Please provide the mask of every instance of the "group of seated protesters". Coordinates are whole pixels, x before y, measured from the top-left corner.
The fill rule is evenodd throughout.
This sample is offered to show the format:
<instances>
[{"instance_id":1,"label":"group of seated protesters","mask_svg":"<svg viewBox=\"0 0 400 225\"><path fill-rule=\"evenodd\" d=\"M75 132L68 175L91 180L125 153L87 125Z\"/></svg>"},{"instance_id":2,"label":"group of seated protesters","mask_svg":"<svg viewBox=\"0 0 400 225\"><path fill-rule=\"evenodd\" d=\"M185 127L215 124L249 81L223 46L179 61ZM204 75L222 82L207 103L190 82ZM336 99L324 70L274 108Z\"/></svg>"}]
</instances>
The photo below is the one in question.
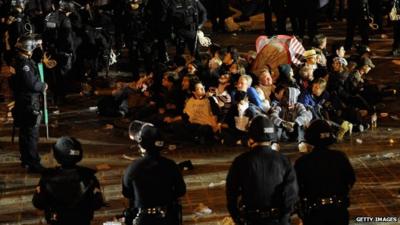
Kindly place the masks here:
<instances>
[{"instance_id":1,"label":"group of seated protesters","mask_svg":"<svg viewBox=\"0 0 400 225\"><path fill-rule=\"evenodd\" d=\"M139 80L128 83L119 83L111 95L115 102L117 114L132 119L141 120L153 123L175 139L190 140L200 144L221 143L229 145L247 144L247 128L252 119L259 114L265 114L273 120L278 132L278 141L296 141L300 151L305 150L304 137L304 128L314 119L325 119L337 133L337 138L340 142L347 133L363 131L369 127L370 117L382 104L383 91L365 79L366 74L375 67L370 58L371 50L366 46L359 46L357 55L346 58L344 47L340 42L334 43L330 52L326 48L327 41L325 36L321 34L316 36L314 46L304 52L304 63L298 67L287 64L279 65L276 75L268 65L260 72L253 74L250 69L255 56L253 52L242 58L234 46L224 48L213 44L206 53L202 55L201 60L186 61L184 57L176 57L172 63L164 68L158 86L157 80L152 74L143 75ZM159 86L156 92L153 87Z\"/></svg>"}]
</instances>

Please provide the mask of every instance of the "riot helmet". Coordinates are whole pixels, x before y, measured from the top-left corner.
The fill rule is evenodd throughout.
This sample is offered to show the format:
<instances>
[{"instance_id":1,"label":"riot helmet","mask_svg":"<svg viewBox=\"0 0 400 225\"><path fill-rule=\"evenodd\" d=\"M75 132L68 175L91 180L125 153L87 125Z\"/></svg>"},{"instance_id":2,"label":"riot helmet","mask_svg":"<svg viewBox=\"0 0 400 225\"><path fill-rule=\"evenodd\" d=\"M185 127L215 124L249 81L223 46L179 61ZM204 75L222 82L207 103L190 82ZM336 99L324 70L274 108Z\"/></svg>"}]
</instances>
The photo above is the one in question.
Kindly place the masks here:
<instances>
[{"instance_id":1,"label":"riot helmet","mask_svg":"<svg viewBox=\"0 0 400 225\"><path fill-rule=\"evenodd\" d=\"M59 10L65 12L72 12L74 7L74 5L72 1L66 0L60 0L59 3Z\"/></svg>"},{"instance_id":2,"label":"riot helmet","mask_svg":"<svg viewBox=\"0 0 400 225\"><path fill-rule=\"evenodd\" d=\"M33 50L38 47L38 44L41 43L41 40L38 35L34 34L26 34L28 35L23 35L17 39L17 41L14 47L21 51L28 54L32 54Z\"/></svg>"},{"instance_id":3,"label":"riot helmet","mask_svg":"<svg viewBox=\"0 0 400 225\"><path fill-rule=\"evenodd\" d=\"M53 146L53 153L55 158L57 162L63 166L72 166L81 161L83 154L83 152L81 144L78 140L72 137L64 136L60 138L59 138L55 144Z\"/></svg>"},{"instance_id":4,"label":"riot helmet","mask_svg":"<svg viewBox=\"0 0 400 225\"><path fill-rule=\"evenodd\" d=\"M250 138L255 142L276 142L277 140L276 132L275 127L271 119L264 115L257 115L250 121L249 126L248 132L249 138Z\"/></svg>"},{"instance_id":5,"label":"riot helmet","mask_svg":"<svg viewBox=\"0 0 400 225\"><path fill-rule=\"evenodd\" d=\"M11 5L12 7L24 9L27 2L27 0L12 0L11 3Z\"/></svg>"},{"instance_id":6,"label":"riot helmet","mask_svg":"<svg viewBox=\"0 0 400 225\"><path fill-rule=\"evenodd\" d=\"M164 146L164 142L162 139L161 134L159 131L153 124L135 120L130 124L129 131L129 135L130 139L138 143L139 146L141 151L144 151L150 154L154 153L158 153Z\"/></svg>"},{"instance_id":7,"label":"riot helmet","mask_svg":"<svg viewBox=\"0 0 400 225\"><path fill-rule=\"evenodd\" d=\"M328 123L327 121L319 119L320 120L314 120L305 131L305 139L307 143L312 145L315 146L327 146L333 144L336 140L336 138L333 132L331 127Z\"/></svg>"},{"instance_id":8,"label":"riot helmet","mask_svg":"<svg viewBox=\"0 0 400 225\"><path fill-rule=\"evenodd\" d=\"M134 10L132 11L138 10L141 4L142 4L142 0L128 0L127 2L130 8L130 10Z\"/></svg>"}]
</instances>

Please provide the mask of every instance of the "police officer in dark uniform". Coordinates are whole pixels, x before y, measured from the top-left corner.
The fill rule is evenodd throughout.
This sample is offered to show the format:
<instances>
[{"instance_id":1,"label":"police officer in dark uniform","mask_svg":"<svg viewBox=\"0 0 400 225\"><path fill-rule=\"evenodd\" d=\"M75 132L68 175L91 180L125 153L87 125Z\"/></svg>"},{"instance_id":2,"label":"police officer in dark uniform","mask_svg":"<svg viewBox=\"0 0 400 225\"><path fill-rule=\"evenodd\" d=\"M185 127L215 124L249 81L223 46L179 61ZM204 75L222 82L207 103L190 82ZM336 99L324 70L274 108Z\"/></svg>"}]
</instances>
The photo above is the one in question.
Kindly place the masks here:
<instances>
[{"instance_id":1,"label":"police officer in dark uniform","mask_svg":"<svg viewBox=\"0 0 400 225\"><path fill-rule=\"evenodd\" d=\"M271 149L271 143L277 139L273 122L264 115L261 115L254 118L251 122L249 129L249 143L251 150L242 154L235 158L228 173L226 185L227 205L229 213L236 224L259 225L277 224L286 225L290 225L290 215L297 200L298 189L297 185L295 172L288 158L280 153Z\"/></svg>"},{"instance_id":2,"label":"police officer in dark uniform","mask_svg":"<svg viewBox=\"0 0 400 225\"><path fill-rule=\"evenodd\" d=\"M361 36L361 44L365 45L369 45L369 37L368 33L370 16L368 0L348 0L347 26L345 45L346 50L350 50L352 46L354 37L355 28L357 26Z\"/></svg>"},{"instance_id":3,"label":"police officer in dark uniform","mask_svg":"<svg viewBox=\"0 0 400 225\"><path fill-rule=\"evenodd\" d=\"M69 17L73 11L74 3L64 0L60 0L58 10L52 12L47 15L44 22L45 23L43 36L44 46L44 50L58 63L54 70L49 71L53 79L54 87L50 87L54 93L55 100L56 104L64 102L66 93L65 84L65 79L69 71L71 70L74 56L74 49L73 32L71 20Z\"/></svg>"},{"instance_id":4,"label":"police officer in dark uniform","mask_svg":"<svg viewBox=\"0 0 400 225\"><path fill-rule=\"evenodd\" d=\"M102 194L100 190L100 186L95 174L94 170L76 165L82 159L83 151L80 143L76 138L64 136L58 139L53 146L53 153L56 160L61 166L44 171L32 199L33 205L37 208L45 211L45 216L48 224L55 225L89 225L93 217L94 210L101 208L104 204Z\"/></svg>"},{"instance_id":5,"label":"police officer in dark uniform","mask_svg":"<svg viewBox=\"0 0 400 225\"><path fill-rule=\"evenodd\" d=\"M38 153L37 146L39 134L39 128L41 117L40 94L47 90L47 84L40 81L39 73L37 66L31 58L32 53L37 46L37 41L35 35L26 35L19 38L15 46L17 53L15 65L16 74L11 77L11 85L15 101L15 106L13 109L14 126L19 127L19 146L21 157L21 165L26 168L31 172L39 172L44 168L40 163L40 157Z\"/></svg>"},{"instance_id":6,"label":"police officer in dark uniform","mask_svg":"<svg viewBox=\"0 0 400 225\"><path fill-rule=\"evenodd\" d=\"M125 220L127 224L131 223L133 216L133 225L175 225L180 224L180 214L181 210L177 202L179 197L183 196L187 190L182 176L175 162L160 155L160 151L163 146L163 142L159 130L151 124L138 121L133 121L130 127L130 137L139 143L140 150L143 154L143 157L133 161L126 170L123 176L122 187L122 192L125 197L129 199L129 206L132 217Z\"/></svg>"},{"instance_id":7,"label":"police officer in dark uniform","mask_svg":"<svg viewBox=\"0 0 400 225\"><path fill-rule=\"evenodd\" d=\"M173 34L175 34L176 55L180 55L184 54L185 46L187 46L191 55L199 59L197 44L197 31L199 31L207 20L207 12L205 8L202 3L198 0L170 0L168 7L168 14L169 20L172 24Z\"/></svg>"},{"instance_id":8,"label":"police officer in dark uniform","mask_svg":"<svg viewBox=\"0 0 400 225\"><path fill-rule=\"evenodd\" d=\"M141 56L144 60L145 71L150 74L153 64L153 60L152 58L154 34L150 28L150 24L151 20L155 20L152 17L151 12L147 5L148 0L128 0L125 8L123 17L124 35L124 41L129 51L130 65L134 79L136 79L139 77L140 61Z\"/></svg>"},{"instance_id":9,"label":"police officer in dark uniform","mask_svg":"<svg viewBox=\"0 0 400 225\"><path fill-rule=\"evenodd\" d=\"M300 157L295 163L295 168L297 175L299 187L300 204L299 211L299 216L303 221L303 225L319 225L323 224L342 225L349 224L349 214L347 209L349 206L349 192L355 182L355 175L352 166L344 153L336 150L331 150L327 147L336 141L332 132L331 127L325 120L314 120L307 129L305 134L305 138L308 143L314 146L311 152Z\"/></svg>"},{"instance_id":10,"label":"police officer in dark uniform","mask_svg":"<svg viewBox=\"0 0 400 225\"><path fill-rule=\"evenodd\" d=\"M11 10L8 17L6 21L7 26L6 28L8 33L8 37L6 45L6 50L5 59L8 64L11 64L13 59L13 55L15 51L14 47L17 41L17 39L23 35L33 31L28 17L25 13L25 7L27 1L23 0L12 1Z\"/></svg>"}]
</instances>

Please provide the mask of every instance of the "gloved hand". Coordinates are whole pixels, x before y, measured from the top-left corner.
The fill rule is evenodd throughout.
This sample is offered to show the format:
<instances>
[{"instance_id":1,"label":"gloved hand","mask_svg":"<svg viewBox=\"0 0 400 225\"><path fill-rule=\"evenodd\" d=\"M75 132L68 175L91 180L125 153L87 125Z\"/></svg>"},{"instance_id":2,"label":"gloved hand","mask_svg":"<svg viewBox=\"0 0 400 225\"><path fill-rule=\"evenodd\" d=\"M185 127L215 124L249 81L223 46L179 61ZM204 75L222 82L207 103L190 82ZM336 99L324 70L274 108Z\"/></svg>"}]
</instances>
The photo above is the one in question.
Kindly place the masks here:
<instances>
[{"instance_id":1,"label":"gloved hand","mask_svg":"<svg viewBox=\"0 0 400 225\"><path fill-rule=\"evenodd\" d=\"M197 33L197 37L201 46L205 47L209 47L212 43L210 39L211 38L209 38L203 35L205 34L200 30L198 30Z\"/></svg>"},{"instance_id":2,"label":"gloved hand","mask_svg":"<svg viewBox=\"0 0 400 225\"><path fill-rule=\"evenodd\" d=\"M295 123L296 122L282 121L281 125L283 125L281 126L287 130L287 131L291 133L292 132L294 131Z\"/></svg>"}]
</instances>

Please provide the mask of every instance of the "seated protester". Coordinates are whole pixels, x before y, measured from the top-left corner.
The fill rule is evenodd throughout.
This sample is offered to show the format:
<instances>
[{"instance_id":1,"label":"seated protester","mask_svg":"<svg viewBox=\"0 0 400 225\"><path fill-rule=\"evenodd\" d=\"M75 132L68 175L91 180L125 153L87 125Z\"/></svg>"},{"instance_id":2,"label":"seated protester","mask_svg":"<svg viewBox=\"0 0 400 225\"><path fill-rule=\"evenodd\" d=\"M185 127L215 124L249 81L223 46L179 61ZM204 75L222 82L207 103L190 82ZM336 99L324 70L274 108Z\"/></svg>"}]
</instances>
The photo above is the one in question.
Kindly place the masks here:
<instances>
[{"instance_id":1,"label":"seated protester","mask_svg":"<svg viewBox=\"0 0 400 225\"><path fill-rule=\"evenodd\" d=\"M339 92L343 89L345 80L347 79L349 74L346 67L346 63L344 58L336 57L332 60L331 70L329 74L329 78L328 82L327 89L330 94L337 94L339 97ZM343 96L346 97L348 96Z\"/></svg>"},{"instance_id":2,"label":"seated protester","mask_svg":"<svg viewBox=\"0 0 400 225\"><path fill-rule=\"evenodd\" d=\"M186 67L187 69L187 73L193 75L199 76L199 78L201 74L200 74L201 72L199 66L200 68L200 63L196 61L191 61L193 62L189 62Z\"/></svg>"},{"instance_id":3,"label":"seated protester","mask_svg":"<svg viewBox=\"0 0 400 225\"><path fill-rule=\"evenodd\" d=\"M263 113L259 108L250 102L249 102L247 93L243 91L238 91L235 95L234 103L230 109L227 115L225 120L221 126L223 128L221 132L222 132L223 143L228 145L239 144L247 144L247 130L249 123L254 117Z\"/></svg>"},{"instance_id":4,"label":"seated protester","mask_svg":"<svg viewBox=\"0 0 400 225\"><path fill-rule=\"evenodd\" d=\"M211 58L208 63L208 67L207 71L205 71L204 75L201 80L205 83L206 88L215 87L219 86L218 85L218 81L220 76L220 66L222 65L222 61L218 58Z\"/></svg>"},{"instance_id":5,"label":"seated protester","mask_svg":"<svg viewBox=\"0 0 400 225\"><path fill-rule=\"evenodd\" d=\"M125 116L129 114L136 109L146 106L152 95L153 75L152 74L148 75L145 75L136 81L130 82L117 82L114 88L108 89L99 89L93 92L96 96L101 96L97 104L98 109L98 113L103 116L112 116L110 117L119 116Z\"/></svg>"},{"instance_id":6,"label":"seated protester","mask_svg":"<svg viewBox=\"0 0 400 225\"><path fill-rule=\"evenodd\" d=\"M299 77L298 84L299 82L300 91L303 92L307 90L310 86L312 82L314 79L314 73L315 69L313 69L313 67L309 65L304 65L299 71Z\"/></svg>"},{"instance_id":7,"label":"seated protester","mask_svg":"<svg viewBox=\"0 0 400 225\"><path fill-rule=\"evenodd\" d=\"M213 43L208 47L207 53L210 55L211 58L217 58L221 59L222 54L221 50L221 46L219 44Z\"/></svg>"},{"instance_id":8,"label":"seated protester","mask_svg":"<svg viewBox=\"0 0 400 225\"><path fill-rule=\"evenodd\" d=\"M303 56L305 59L306 60L303 66L308 66L312 68L314 70L321 66L321 65L318 64L318 55L316 50L312 49L310 50L308 50L303 53Z\"/></svg>"},{"instance_id":9,"label":"seated protester","mask_svg":"<svg viewBox=\"0 0 400 225\"><path fill-rule=\"evenodd\" d=\"M290 64L282 64L278 66L279 76L276 82L277 85L281 85L287 87L289 87L300 88L296 81L295 77L294 72Z\"/></svg>"},{"instance_id":10,"label":"seated protester","mask_svg":"<svg viewBox=\"0 0 400 225\"><path fill-rule=\"evenodd\" d=\"M356 48L356 53L350 56L349 61L350 63L350 61L358 63L364 58L371 58L371 57L373 54L370 48L366 45L357 45Z\"/></svg>"},{"instance_id":11,"label":"seated protester","mask_svg":"<svg viewBox=\"0 0 400 225\"><path fill-rule=\"evenodd\" d=\"M232 103L232 99L230 93L230 85L231 87L230 79L230 75L231 74L227 73L226 74L222 74L219 78L218 82L219 82L217 87L215 88L210 88L208 93L219 107L218 120L218 122L223 122L230 108Z\"/></svg>"},{"instance_id":12,"label":"seated protester","mask_svg":"<svg viewBox=\"0 0 400 225\"><path fill-rule=\"evenodd\" d=\"M246 92L248 97L249 102L253 104L258 107L265 112L267 112L269 109L262 107L264 106L262 101L258 93L255 88L251 86L252 84L252 80L251 76L247 75L241 75L236 85L236 89L235 92L241 91ZM233 94L235 95L237 93Z\"/></svg>"},{"instance_id":13,"label":"seated protester","mask_svg":"<svg viewBox=\"0 0 400 225\"><path fill-rule=\"evenodd\" d=\"M180 77L188 73L188 70L186 64L187 64L186 61L185 57L182 55L178 55L174 57L174 59L172 63L172 68L168 68L171 70L172 70L178 74L179 76Z\"/></svg>"},{"instance_id":14,"label":"seated protester","mask_svg":"<svg viewBox=\"0 0 400 225\"><path fill-rule=\"evenodd\" d=\"M379 102L378 96L374 95L376 92L372 93L368 91L372 91L369 87L366 80L364 80L365 75L375 66L369 58L363 58L355 71L349 75L348 79L345 82L345 87L346 91L350 94L350 99L348 99L348 104L356 107L361 109L372 110L372 106Z\"/></svg>"},{"instance_id":15,"label":"seated protester","mask_svg":"<svg viewBox=\"0 0 400 225\"><path fill-rule=\"evenodd\" d=\"M262 107L266 113L267 113L271 106L270 101L271 103L270 96L273 91L275 87L273 84L273 80L271 75L270 68L265 68L265 69L261 71L259 76L258 79L258 83L255 87L259 95L262 102Z\"/></svg>"},{"instance_id":16,"label":"seated protester","mask_svg":"<svg viewBox=\"0 0 400 225\"><path fill-rule=\"evenodd\" d=\"M231 80L231 84L235 86L236 86L237 83L241 75L247 74L246 73L246 71L243 65L239 63L233 63L230 67L228 71L230 74Z\"/></svg>"},{"instance_id":17,"label":"seated protester","mask_svg":"<svg viewBox=\"0 0 400 225\"><path fill-rule=\"evenodd\" d=\"M256 58L257 54L258 53L252 50L250 50L250 52L249 50L245 56L246 66L246 71L251 71L251 69Z\"/></svg>"},{"instance_id":18,"label":"seated protester","mask_svg":"<svg viewBox=\"0 0 400 225\"><path fill-rule=\"evenodd\" d=\"M203 84L199 81L194 81L191 85L192 96L187 101L183 111L184 114L182 116L170 117L166 117L163 122L169 123L173 132L175 132L176 137L185 140L191 140L196 142L200 144L211 144L215 142L214 134L220 131L220 126L217 121L218 108L214 100L210 100L207 96Z\"/></svg>"},{"instance_id":19,"label":"seated protester","mask_svg":"<svg viewBox=\"0 0 400 225\"><path fill-rule=\"evenodd\" d=\"M337 132L337 137L338 141L341 141L347 132L352 133L353 124L343 119L339 113L338 115L340 109L340 114L343 110L342 107L338 101L335 97L331 98L331 97L327 91L325 91L328 82L322 78L314 80L311 90L301 94L298 101L304 105L313 115L313 120L319 119L327 121L335 133Z\"/></svg>"},{"instance_id":20,"label":"seated protester","mask_svg":"<svg viewBox=\"0 0 400 225\"><path fill-rule=\"evenodd\" d=\"M180 92L177 84L178 80L178 74L174 72L165 72L161 84L161 89L159 93L153 97L154 103L150 104L146 111L142 112L140 119L161 126L163 119L167 116L173 117L182 113L179 110L179 100L180 100L179 96Z\"/></svg>"},{"instance_id":21,"label":"seated protester","mask_svg":"<svg viewBox=\"0 0 400 225\"><path fill-rule=\"evenodd\" d=\"M179 90L178 99L178 110L179 112L183 112L183 109L186 103L186 102L192 95L190 88L190 84L196 81L197 81L201 80L196 76L194 76L190 74L187 74L183 76L181 80L181 89Z\"/></svg>"},{"instance_id":22,"label":"seated protester","mask_svg":"<svg viewBox=\"0 0 400 225\"><path fill-rule=\"evenodd\" d=\"M329 80L329 73L326 67L321 67L319 68L315 70L314 69L313 76L314 77L313 81L316 80L320 78L322 78L327 81Z\"/></svg>"},{"instance_id":23,"label":"seated protester","mask_svg":"<svg viewBox=\"0 0 400 225\"><path fill-rule=\"evenodd\" d=\"M224 71L229 71L229 70L232 65L233 64L238 62L239 58L239 54L238 50L234 47L233 46L229 46L226 51L225 55L223 56L221 68Z\"/></svg>"},{"instance_id":24,"label":"seated protester","mask_svg":"<svg viewBox=\"0 0 400 225\"><path fill-rule=\"evenodd\" d=\"M327 41L327 37L323 34L318 34L314 37L313 42L313 46L312 48L318 53L317 56L317 61L322 67L326 67L327 65L327 61L328 53L326 49Z\"/></svg>"},{"instance_id":25,"label":"seated protester","mask_svg":"<svg viewBox=\"0 0 400 225\"><path fill-rule=\"evenodd\" d=\"M275 97L277 101L272 107L270 111L270 116L274 123L278 128L278 136L279 140L297 140L299 149L299 151L305 151L306 145L302 142L304 142L304 130L312 118L312 114L307 110L303 104L296 102L300 92L297 88L278 86L275 91Z\"/></svg>"},{"instance_id":26,"label":"seated protester","mask_svg":"<svg viewBox=\"0 0 400 225\"><path fill-rule=\"evenodd\" d=\"M322 78L320 78L315 80L312 84L311 89L306 90L305 92L301 93L298 99L298 102L303 104L312 114L312 119L327 119L328 117L326 114L325 110L323 109L325 102L329 100L329 95L327 91L325 91L327 85L327 81Z\"/></svg>"},{"instance_id":27,"label":"seated protester","mask_svg":"<svg viewBox=\"0 0 400 225\"><path fill-rule=\"evenodd\" d=\"M335 42L332 46L332 54L329 60L328 65L332 65L333 61L334 58L339 57L345 68L348 64L347 59L345 57L346 49L345 51L344 44L341 42Z\"/></svg>"}]
</instances>

